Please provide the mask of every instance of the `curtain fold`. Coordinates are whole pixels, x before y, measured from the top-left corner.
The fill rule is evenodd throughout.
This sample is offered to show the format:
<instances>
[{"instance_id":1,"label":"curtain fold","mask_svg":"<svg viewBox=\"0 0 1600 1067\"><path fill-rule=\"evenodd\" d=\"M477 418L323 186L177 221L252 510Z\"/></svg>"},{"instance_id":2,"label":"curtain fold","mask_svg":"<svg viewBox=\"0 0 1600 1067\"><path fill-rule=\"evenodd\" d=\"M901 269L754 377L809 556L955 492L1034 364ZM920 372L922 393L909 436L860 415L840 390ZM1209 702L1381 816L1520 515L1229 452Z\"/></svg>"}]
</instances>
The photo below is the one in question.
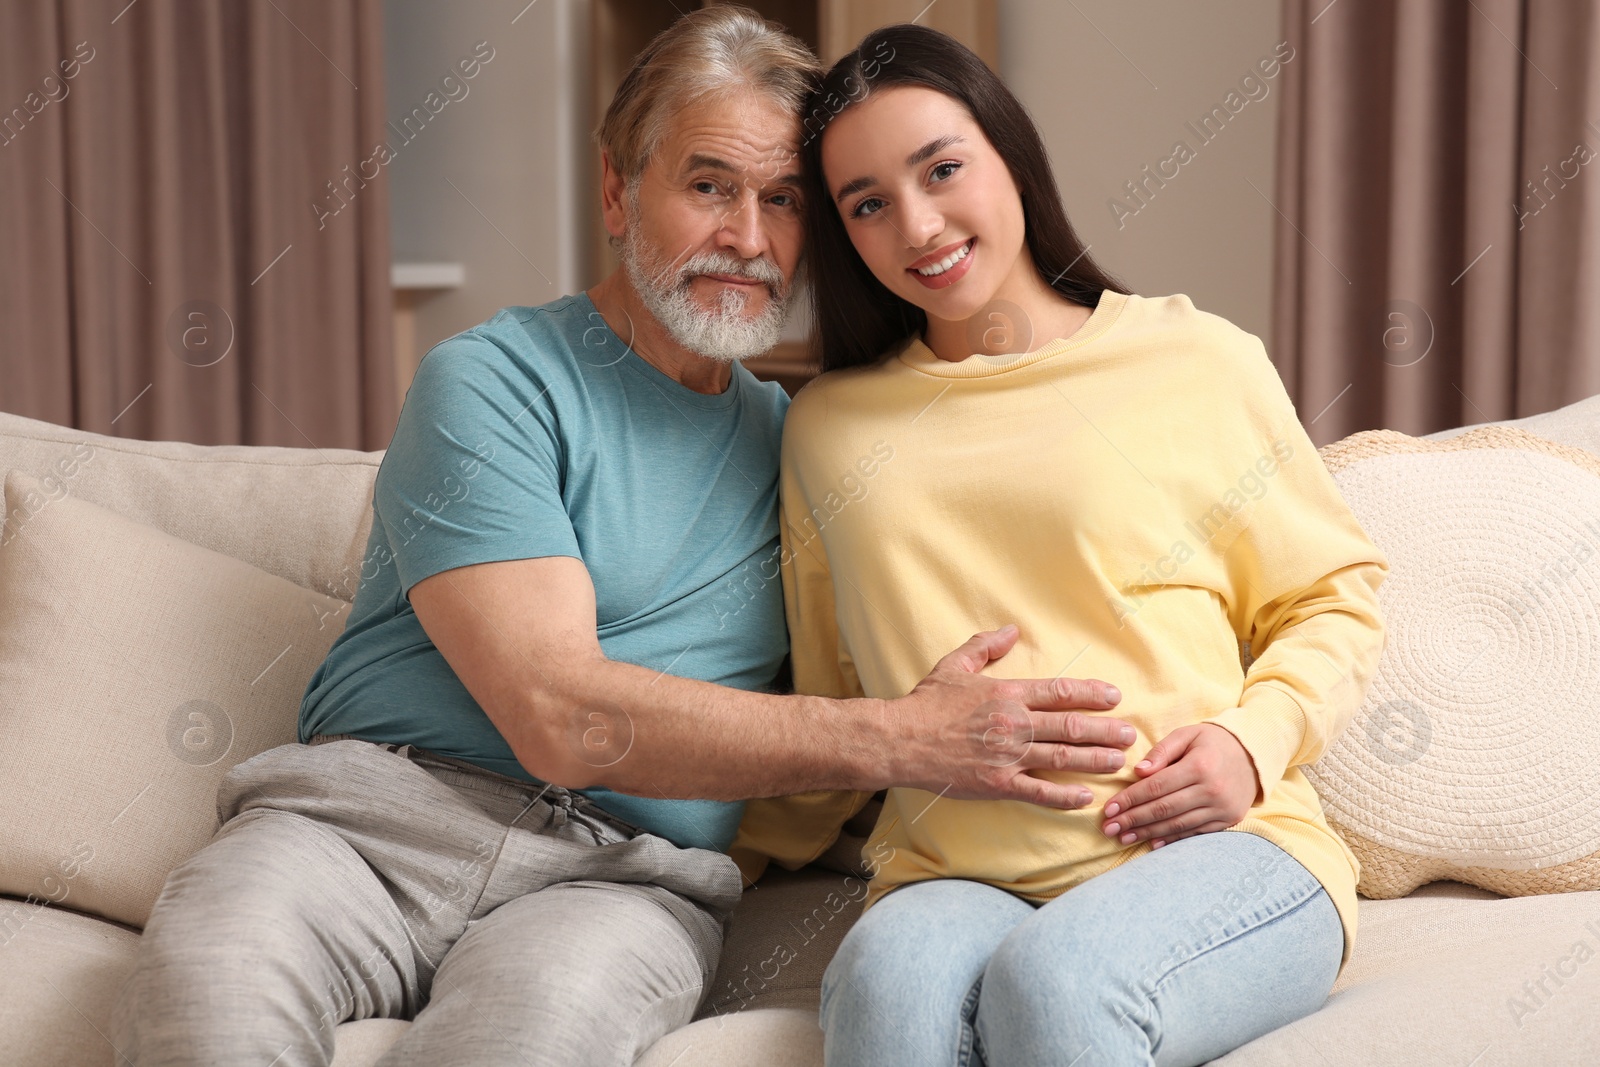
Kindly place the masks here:
<instances>
[{"instance_id":1,"label":"curtain fold","mask_svg":"<svg viewBox=\"0 0 1600 1067\"><path fill-rule=\"evenodd\" d=\"M374 449L386 446L395 421L387 175L369 160L384 134L381 0L135 0L0 0L0 409L96 432L148 439Z\"/></svg>"},{"instance_id":2,"label":"curtain fold","mask_svg":"<svg viewBox=\"0 0 1600 1067\"><path fill-rule=\"evenodd\" d=\"M1457 425L1532 415L1600 392L1600 61L1600 11L1596 4L1543 0L1284 0L1284 33L1300 57L1285 67L1279 141L1273 355L1284 381L1319 446L1361 429L1386 427L1418 435Z\"/></svg>"}]
</instances>

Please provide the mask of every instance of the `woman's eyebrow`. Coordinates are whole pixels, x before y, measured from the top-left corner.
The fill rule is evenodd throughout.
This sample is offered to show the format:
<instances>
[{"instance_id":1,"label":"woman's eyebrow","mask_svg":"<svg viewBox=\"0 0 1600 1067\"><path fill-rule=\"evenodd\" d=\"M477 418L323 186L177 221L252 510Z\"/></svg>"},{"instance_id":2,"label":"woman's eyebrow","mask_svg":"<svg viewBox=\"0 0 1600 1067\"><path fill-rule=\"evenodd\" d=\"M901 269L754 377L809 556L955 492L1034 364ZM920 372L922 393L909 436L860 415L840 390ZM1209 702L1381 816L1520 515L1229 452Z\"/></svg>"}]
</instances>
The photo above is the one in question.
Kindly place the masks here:
<instances>
[{"instance_id":1,"label":"woman's eyebrow","mask_svg":"<svg viewBox=\"0 0 1600 1067\"><path fill-rule=\"evenodd\" d=\"M928 142L909 155L906 160L906 165L914 167L941 151L956 144L963 143L965 139L959 135L945 135ZM871 176L863 176L846 183L836 194L836 201L841 201L851 195L876 185L879 180Z\"/></svg>"},{"instance_id":2,"label":"woman's eyebrow","mask_svg":"<svg viewBox=\"0 0 1600 1067\"><path fill-rule=\"evenodd\" d=\"M964 142L964 138L958 135L947 135L928 142L907 157L906 162L908 166L915 166L925 161L933 155L955 144Z\"/></svg>"},{"instance_id":3,"label":"woman's eyebrow","mask_svg":"<svg viewBox=\"0 0 1600 1067\"><path fill-rule=\"evenodd\" d=\"M878 179L871 176L863 176L848 182L840 188L836 195L836 201L842 201L853 194L864 190L878 184Z\"/></svg>"}]
</instances>

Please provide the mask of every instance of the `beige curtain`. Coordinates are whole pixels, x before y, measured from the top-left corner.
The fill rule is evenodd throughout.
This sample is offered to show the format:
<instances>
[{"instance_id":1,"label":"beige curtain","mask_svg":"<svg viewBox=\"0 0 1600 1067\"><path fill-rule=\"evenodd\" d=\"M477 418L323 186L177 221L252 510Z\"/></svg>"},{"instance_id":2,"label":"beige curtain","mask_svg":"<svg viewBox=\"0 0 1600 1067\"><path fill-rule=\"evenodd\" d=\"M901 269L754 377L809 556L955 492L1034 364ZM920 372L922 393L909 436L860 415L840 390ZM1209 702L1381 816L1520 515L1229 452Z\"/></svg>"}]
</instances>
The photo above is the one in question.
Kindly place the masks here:
<instances>
[{"instance_id":1,"label":"beige curtain","mask_svg":"<svg viewBox=\"0 0 1600 1067\"><path fill-rule=\"evenodd\" d=\"M1447 427L1539 413L1600 392L1600 6L1587 0L1284 0L1284 34L1298 56L1285 66L1278 164L1274 359L1318 445L1362 429L1387 427L1418 435Z\"/></svg>"},{"instance_id":2,"label":"beige curtain","mask_svg":"<svg viewBox=\"0 0 1600 1067\"><path fill-rule=\"evenodd\" d=\"M380 0L0 0L0 410L116 436L217 443L376 448L386 446L395 421L386 175L372 156L385 134Z\"/></svg>"}]
</instances>

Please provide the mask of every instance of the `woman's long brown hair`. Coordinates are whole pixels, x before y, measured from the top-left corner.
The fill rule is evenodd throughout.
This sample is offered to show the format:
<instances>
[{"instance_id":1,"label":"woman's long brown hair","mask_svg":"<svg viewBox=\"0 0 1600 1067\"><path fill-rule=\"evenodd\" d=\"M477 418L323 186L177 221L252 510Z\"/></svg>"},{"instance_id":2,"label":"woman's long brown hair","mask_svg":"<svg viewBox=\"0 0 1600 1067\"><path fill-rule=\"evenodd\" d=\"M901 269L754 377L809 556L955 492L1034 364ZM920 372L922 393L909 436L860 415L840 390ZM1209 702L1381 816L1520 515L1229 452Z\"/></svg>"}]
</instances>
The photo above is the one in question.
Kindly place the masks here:
<instances>
[{"instance_id":1,"label":"woman's long brown hair","mask_svg":"<svg viewBox=\"0 0 1600 1067\"><path fill-rule=\"evenodd\" d=\"M1034 264L1045 283L1076 304L1095 308L1103 291L1128 291L1093 261L1066 216L1042 140L1028 112L994 72L972 51L944 33L910 23L876 29L837 63L807 99L803 115L802 154L806 179L807 256L816 326L815 338L824 371L875 363L927 326L924 311L891 292L874 276L854 248L822 174L821 141L830 122L880 89L903 84L933 89L962 103L1006 164L1021 194L1025 223L1025 240Z\"/></svg>"}]
</instances>

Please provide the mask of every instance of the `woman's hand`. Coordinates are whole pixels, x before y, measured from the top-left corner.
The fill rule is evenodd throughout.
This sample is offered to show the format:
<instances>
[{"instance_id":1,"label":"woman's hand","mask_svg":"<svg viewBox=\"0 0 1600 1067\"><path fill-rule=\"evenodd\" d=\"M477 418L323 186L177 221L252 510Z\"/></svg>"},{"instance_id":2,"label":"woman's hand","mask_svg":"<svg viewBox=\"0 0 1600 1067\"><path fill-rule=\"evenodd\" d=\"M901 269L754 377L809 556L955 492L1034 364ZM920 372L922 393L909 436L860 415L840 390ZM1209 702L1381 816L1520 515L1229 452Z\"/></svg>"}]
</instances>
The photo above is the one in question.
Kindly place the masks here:
<instances>
[{"instance_id":1,"label":"woman's hand","mask_svg":"<svg viewBox=\"0 0 1600 1067\"><path fill-rule=\"evenodd\" d=\"M1153 848L1197 834L1224 830L1240 822L1259 795L1259 784L1252 759L1237 738L1225 728L1208 722L1176 729L1160 741L1134 769L1142 780L1108 800L1102 831L1126 845L1149 839Z\"/></svg>"}]
</instances>

